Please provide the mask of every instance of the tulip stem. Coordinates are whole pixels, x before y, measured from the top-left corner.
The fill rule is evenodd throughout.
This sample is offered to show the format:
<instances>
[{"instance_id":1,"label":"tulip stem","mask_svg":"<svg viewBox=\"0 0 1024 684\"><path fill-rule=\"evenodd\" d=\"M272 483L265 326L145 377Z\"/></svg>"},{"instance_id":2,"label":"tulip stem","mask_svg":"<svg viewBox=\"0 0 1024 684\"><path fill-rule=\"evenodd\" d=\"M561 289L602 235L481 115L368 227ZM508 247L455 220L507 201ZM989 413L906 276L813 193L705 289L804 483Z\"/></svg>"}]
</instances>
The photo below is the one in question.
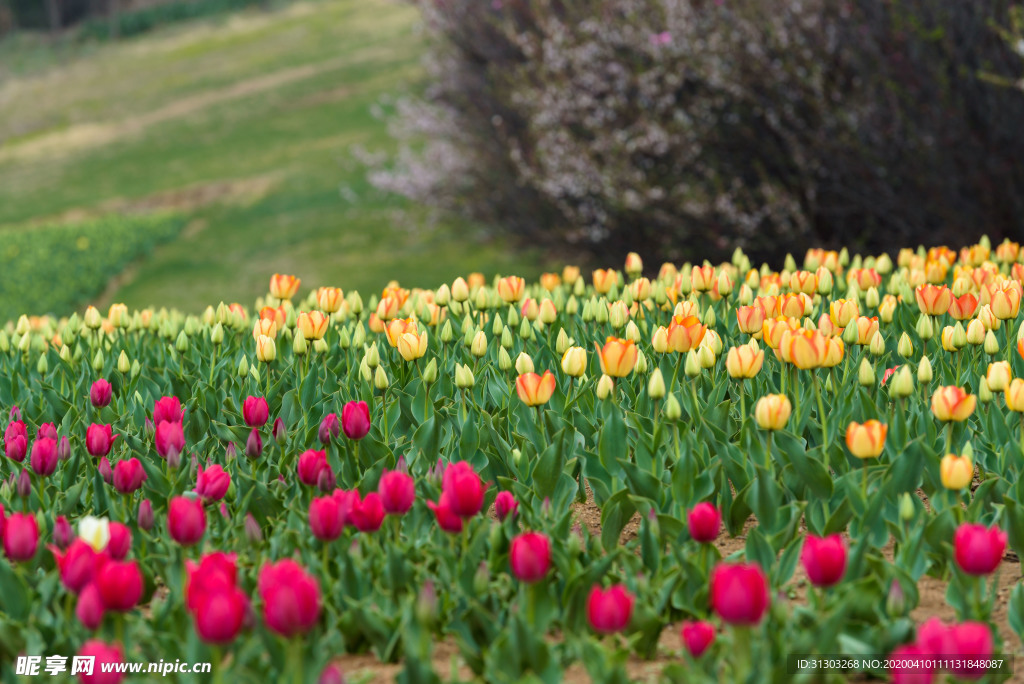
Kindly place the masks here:
<instances>
[{"instance_id":1,"label":"tulip stem","mask_svg":"<svg viewBox=\"0 0 1024 684\"><path fill-rule=\"evenodd\" d=\"M818 380L817 374L812 371L812 383L815 395L822 428L822 440L825 470L829 472L829 448L827 426L827 417L825 412Z\"/></svg>"},{"instance_id":2,"label":"tulip stem","mask_svg":"<svg viewBox=\"0 0 1024 684\"><path fill-rule=\"evenodd\" d=\"M952 421L946 422L945 439L945 453L952 453L952 439L953 425Z\"/></svg>"},{"instance_id":3,"label":"tulip stem","mask_svg":"<svg viewBox=\"0 0 1024 684\"><path fill-rule=\"evenodd\" d=\"M765 444L765 466L767 471L771 474L772 464L771 450L773 438L773 431L768 429Z\"/></svg>"},{"instance_id":4,"label":"tulip stem","mask_svg":"<svg viewBox=\"0 0 1024 684\"><path fill-rule=\"evenodd\" d=\"M303 665L303 661L301 645L301 636L296 635L291 641L288 650L288 661L290 661L290 665L289 669L293 672L293 681L297 684L304 684Z\"/></svg>"},{"instance_id":5,"label":"tulip stem","mask_svg":"<svg viewBox=\"0 0 1024 684\"><path fill-rule=\"evenodd\" d=\"M742 431L745 423L746 417L745 394L745 380L741 380L739 385L740 401L741 414L740 425L740 430L741 442L742 440Z\"/></svg>"},{"instance_id":6,"label":"tulip stem","mask_svg":"<svg viewBox=\"0 0 1024 684\"><path fill-rule=\"evenodd\" d=\"M212 352L210 368L209 380L208 384L213 385L214 378L216 366L218 345L215 344Z\"/></svg>"},{"instance_id":7,"label":"tulip stem","mask_svg":"<svg viewBox=\"0 0 1024 684\"><path fill-rule=\"evenodd\" d=\"M223 681L223 670L221 666L222 656L222 649L218 646L211 646L212 656L213 684L221 684Z\"/></svg>"},{"instance_id":8,"label":"tulip stem","mask_svg":"<svg viewBox=\"0 0 1024 684\"><path fill-rule=\"evenodd\" d=\"M862 478L862 493L865 503L867 502L868 498L868 463L866 459L863 461Z\"/></svg>"}]
</instances>

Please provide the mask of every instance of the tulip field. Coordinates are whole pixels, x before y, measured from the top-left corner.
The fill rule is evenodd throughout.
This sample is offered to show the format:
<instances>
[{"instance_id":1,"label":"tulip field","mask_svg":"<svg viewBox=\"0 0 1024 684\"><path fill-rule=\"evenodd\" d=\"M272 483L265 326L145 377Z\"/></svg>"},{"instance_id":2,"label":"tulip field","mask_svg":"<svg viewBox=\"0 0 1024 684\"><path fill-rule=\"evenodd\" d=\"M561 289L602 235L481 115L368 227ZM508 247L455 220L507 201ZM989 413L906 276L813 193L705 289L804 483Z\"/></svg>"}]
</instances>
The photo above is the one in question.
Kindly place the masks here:
<instances>
[{"instance_id":1,"label":"tulip field","mask_svg":"<svg viewBox=\"0 0 1024 684\"><path fill-rule=\"evenodd\" d=\"M431 290L406 289L397 281L372 294L274 273L267 292L251 303L218 303L198 315L114 305L57 318L26 311L0 331L0 400L4 421L0 524L0 676L6 683L26 656L94 655L98 668L81 682L152 681L152 676L100 671L100 664L175 661L212 664L209 674L170 673L170 681L335 683L345 681L607 682L1004 681L1013 677L1024 621L1018 557L1024 549L1024 373L1021 303L1024 254L1017 243L983 241L957 250L939 246L870 256L814 249L772 271L737 251L730 263L649 266L632 253L619 268L543 274L538 282L472 273ZM943 591L942 609L922 612L924 588ZM356 658L391 670L355 669Z\"/></svg>"}]
</instances>

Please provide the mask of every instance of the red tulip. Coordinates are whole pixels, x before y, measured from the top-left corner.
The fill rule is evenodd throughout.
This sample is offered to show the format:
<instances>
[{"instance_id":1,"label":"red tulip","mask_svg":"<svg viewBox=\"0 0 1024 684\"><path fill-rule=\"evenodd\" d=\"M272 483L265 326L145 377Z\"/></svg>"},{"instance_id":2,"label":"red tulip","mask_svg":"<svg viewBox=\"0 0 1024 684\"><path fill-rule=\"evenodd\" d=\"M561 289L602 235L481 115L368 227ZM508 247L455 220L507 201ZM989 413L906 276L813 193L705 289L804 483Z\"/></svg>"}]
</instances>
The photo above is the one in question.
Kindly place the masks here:
<instances>
[{"instance_id":1,"label":"red tulip","mask_svg":"<svg viewBox=\"0 0 1024 684\"><path fill-rule=\"evenodd\" d=\"M997 527L988 528L979 524L963 523L957 529L954 536L954 554L957 565L966 573L973 575L987 575L992 573L998 566L1003 556L1008 539L1007 534Z\"/></svg>"},{"instance_id":2,"label":"red tulip","mask_svg":"<svg viewBox=\"0 0 1024 684\"><path fill-rule=\"evenodd\" d=\"M103 425L94 423L88 427L86 437L87 452L94 456L105 456L109 454L114 442L119 435L112 435L112 430L111 425L107 424Z\"/></svg>"},{"instance_id":3,"label":"red tulip","mask_svg":"<svg viewBox=\"0 0 1024 684\"><path fill-rule=\"evenodd\" d=\"M258 591L263 603L263 615L268 628L286 638L310 630L317 622L321 608L320 590L315 578L309 574L297 563L290 559L284 559L275 564L265 565L259 574Z\"/></svg>"},{"instance_id":4,"label":"red tulip","mask_svg":"<svg viewBox=\"0 0 1024 684\"><path fill-rule=\"evenodd\" d=\"M140 529L147 531L151 530L155 523L155 519L151 503L148 499L144 499L139 504L136 521Z\"/></svg>"},{"instance_id":5,"label":"red tulip","mask_svg":"<svg viewBox=\"0 0 1024 684\"><path fill-rule=\"evenodd\" d=\"M58 549L63 550L67 549L74 539L75 535L66 517L60 514L55 520L54 525L53 536L54 542ZM0 522L0 536L2 536L3 530L3 526ZM3 516L2 505L0 508L0 520Z\"/></svg>"},{"instance_id":6,"label":"red tulip","mask_svg":"<svg viewBox=\"0 0 1024 684\"><path fill-rule=\"evenodd\" d=\"M12 460L19 462L23 461L27 453L27 428L22 420L11 421L5 431L5 455Z\"/></svg>"},{"instance_id":7,"label":"red tulip","mask_svg":"<svg viewBox=\"0 0 1024 684\"><path fill-rule=\"evenodd\" d=\"M447 495L452 511L461 517L466 518L474 516L481 510L486 488L479 476L470 464L463 461L448 464L444 472L442 483L442 490Z\"/></svg>"},{"instance_id":8,"label":"red tulip","mask_svg":"<svg viewBox=\"0 0 1024 684\"><path fill-rule=\"evenodd\" d=\"M184 449L185 441L182 423L176 422L162 421L156 424L155 443L158 454L163 458L167 459L171 455L180 455Z\"/></svg>"},{"instance_id":9,"label":"red tulip","mask_svg":"<svg viewBox=\"0 0 1024 684\"><path fill-rule=\"evenodd\" d=\"M371 426L369 408L366 402L362 401L350 401L343 407L342 418L342 427L346 436L350 439L357 440L361 440L369 433Z\"/></svg>"},{"instance_id":10,"label":"red tulip","mask_svg":"<svg viewBox=\"0 0 1024 684\"><path fill-rule=\"evenodd\" d=\"M734 563L723 563L716 566L711 573L710 584L711 605L714 611L727 623L738 625L755 625L760 621L769 604L769 593L767 580L761 568L757 564Z\"/></svg>"},{"instance_id":11,"label":"red tulip","mask_svg":"<svg viewBox=\"0 0 1024 684\"><path fill-rule=\"evenodd\" d=\"M344 530L345 522L338 499L333 496L312 499L309 508L309 522L311 530L316 538L325 541L331 541L337 539Z\"/></svg>"},{"instance_id":12,"label":"red tulip","mask_svg":"<svg viewBox=\"0 0 1024 684\"><path fill-rule=\"evenodd\" d=\"M63 553L54 547L50 547L63 584L70 592L79 593L93 581L98 567L102 561L99 554L87 543L80 539L75 539Z\"/></svg>"},{"instance_id":13,"label":"red tulip","mask_svg":"<svg viewBox=\"0 0 1024 684\"><path fill-rule=\"evenodd\" d=\"M110 404L112 397L112 388L109 382L104 379L98 379L92 384L90 392L90 401L94 408L100 409Z\"/></svg>"},{"instance_id":14,"label":"red tulip","mask_svg":"<svg viewBox=\"0 0 1024 684\"><path fill-rule=\"evenodd\" d=\"M624 585L618 584L603 590L597 584L593 587L588 597L587 606L588 621L594 630L601 633L609 634L621 631L627 627L630 621L635 599L633 595L626 589Z\"/></svg>"},{"instance_id":15,"label":"red tulip","mask_svg":"<svg viewBox=\"0 0 1024 684\"><path fill-rule=\"evenodd\" d=\"M359 531L364 532L374 532L380 529L382 523L385 515L385 511L378 492L369 492L353 509L351 515L352 522Z\"/></svg>"},{"instance_id":16,"label":"red tulip","mask_svg":"<svg viewBox=\"0 0 1024 684\"><path fill-rule=\"evenodd\" d=\"M172 396L170 397L163 397L155 402L153 413L153 424L158 425L162 422L183 423L184 412L179 399L176 397Z\"/></svg>"},{"instance_id":17,"label":"red tulip","mask_svg":"<svg viewBox=\"0 0 1024 684\"><path fill-rule=\"evenodd\" d=\"M197 472L197 485L194 490L204 501L218 501L224 497L231 485L231 477L220 465L214 464L205 469L199 465Z\"/></svg>"},{"instance_id":18,"label":"red tulip","mask_svg":"<svg viewBox=\"0 0 1024 684\"><path fill-rule=\"evenodd\" d=\"M136 606L142 595L143 589L143 579L135 561L119 561L110 559L100 563L95 576L95 582L105 609L122 612L130 610Z\"/></svg>"},{"instance_id":19,"label":"red tulip","mask_svg":"<svg viewBox=\"0 0 1024 684\"><path fill-rule=\"evenodd\" d=\"M58 439L58 433L55 424L51 422L52 423L45 423L40 425L37 431L37 440L46 438L54 440L56 442Z\"/></svg>"},{"instance_id":20,"label":"red tulip","mask_svg":"<svg viewBox=\"0 0 1024 684\"><path fill-rule=\"evenodd\" d=\"M682 624L680 633L683 644L692 657L699 658L711 645L714 641L716 636L715 629L713 625L705 621L687 621Z\"/></svg>"},{"instance_id":21,"label":"red tulip","mask_svg":"<svg viewBox=\"0 0 1024 684\"><path fill-rule=\"evenodd\" d=\"M143 482L147 479L147 475L139 459L134 457L118 462L113 468L112 479L113 485L118 492L122 494L129 494L141 488Z\"/></svg>"},{"instance_id":22,"label":"red tulip","mask_svg":"<svg viewBox=\"0 0 1024 684\"><path fill-rule=\"evenodd\" d=\"M186 559L187 580L186 591L186 607L191 612L196 612L201 602L205 600L206 595L218 593L236 587L237 571L235 561L235 555L217 551L202 556L198 565Z\"/></svg>"},{"instance_id":23,"label":"red tulip","mask_svg":"<svg viewBox=\"0 0 1024 684\"><path fill-rule=\"evenodd\" d=\"M243 417L247 426L254 428L262 427L269 420L269 408L266 399L262 397L247 396L243 404Z\"/></svg>"},{"instance_id":24,"label":"red tulip","mask_svg":"<svg viewBox=\"0 0 1024 684\"><path fill-rule=\"evenodd\" d=\"M100 596L96 583L89 583L81 592L78 597L75 612L78 619L88 630L96 630L101 624L104 614L104 609L102 600Z\"/></svg>"},{"instance_id":25,"label":"red tulip","mask_svg":"<svg viewBox=\"0 0 1024 684\"><path fill-rule=\"evenodd\" d=\"M721 513L713 504L706 502L700 502L688 514L687 519L690 536L695 540L702 543L711 543L718 537L721 525Z\"/></svg>"},{"instance_id":26,"label":"red tulip","mask_svg":"<svg viewBox=\"0 0 1024 684\"><path fill-rule=\"evenodd\" d=\"M297 468L298 476L301 482L309 486L316 486L320 477L321 471L329 467L327 462L326 451L320 450L307 450L299 456Z\"/></svg>"},{"instance_id":27,"label":"red tulip","mask_svg":"<svg viewBox=\"0 0 1024 684\"><path fill-rule=\"evenodd\" d=\"M507 491L502 491L497 494L495 501L495 513L499 521L503 521L511 515L515 515L518 504L511 492Z\"/></svg>"},{"instance_id":28,"label":"red tulip","mask_svg":"<svg viewBox=\"0 0 1024 684\"><path fill-rule=\"evenodd\" d=\"M231 643L240 632L249 611L249 600L245 593L236 586L215 592L203 594L199 600L193 613L195 629L200 638L206 643L222 644Z\"/></svg>"},{"instance_id":29,"label":"red tulip","mask_svg":"<svg viewBox=\"0 0 1024 684\"><path fill-rule=\"evenodd\" d=\"M334 413L329 413L322 419L318 432L318 438L321 444L327 446L333 438L337 437L340 432L341 428L337 415Z\"/></svg>"},{"instance_id":30,"label":"red tulip","mask_svg":"<svg viewBox=\"0 0 1024 684\"><path fill-rule=\"evenodd\" d=\"M378 490L384 510L390 514L405 515L411 508L415 498L415 487L413 478L406 472L399 470L389 471L385 469L379 481Z\"/></svg>"},{"instance_id":31,"label":"red tulip","mask_svg":"<svg viewBox=\"0 0 1024 684\"><path fill-rule=\"evenodd\" d=\"M119 522L109 522L109 529L110 537L105 550L109 556L115 560L123 560L127 555L131 547L132 537L130 529L125 525Z\"/></svg>"},{"instance_id":32,"label":"red tulip","mask_svg":"<svg viewBox=\"0 0 1024 684\"><path fill-rule=\"evenodd\" d=\"M443 531L456 534L462 532L463 526L462 518L457 515L452 509L449 502L449 495L443 491L437 503L431 501L427 501L427 505L434 514L439 526Z\"/></svg>"},{"instance_id":33,"label":"red tulip","mask_svg":"<svg viewBox=\"0 0 1024 684\"><path fill-rule=\"evenodd\" d=\"M534 583L543 579L547 574L551 565L551 544L549 539L545 534L536 532L525 532L515 537L510 544L509 561L513 574L521 581L527 583Z\"/></svg>"},{"instance_id":34,"label":"red tulip","mask_svg":"<svg viewBox=\"0 0 1024 684\"><path fill-rule=\"evenodd\" d=\"M93 657L93 662L92 674L79 673L79 677L82 684L119 684L124 678L124 673L115 671L117 669L111 667L109 672L105 672L104 664L115 664L124 662L122 648L118 645L110 645L98 640L88 640L79 650L77 655L81 657Z\"/></svg>"},{"instance_id":35,"label":"red tulip","mask_svg":"<svg viewBox=\"0 0 1024 684\"><path fill-rule=\"evenodd\" d=\"M57 441L51 438L37 438L33 445L30 460L30 465L34 472L42 476L50 476L55 470L58 462L57 447Z\"/></svg>"},{"instance_id":36,"label":"red tulip","mask_svg":"<svg viewBox=\"0 0 1024 684\"><path fill-rule=\"evenodd\" d=\"M801 552L801 562L810 580L815 586L824 587L832 586L841 580L845 572L847 560L847 550L845 542L840 534L834 534L824 538L808 535Z\"/></svg>"},{"instance_id":37,"label":"red tulip","mask_svg":"<svg viewBox=\"0 0 1024 684\"><path fill-rule=\"evenodd\" d=\"M12 513L6 519L4 527L3 544L6 556L12 561L27 561L33 558L37 549L39 537L38 526L35 516L27 513Z\"/></svg>"},{"instance_id":38,"label":"red tulip","mask_svg":"<svg viewBox=\"0 0 1024 684\"><path fill-rule=\"evenodd\" d=\"M170 502L168 510L168 530L172 538L182 546L190 546L200 542L205 532L206 521L203 506L200 500L180 496L173 498Z\"/></svg>"}]
</instances>

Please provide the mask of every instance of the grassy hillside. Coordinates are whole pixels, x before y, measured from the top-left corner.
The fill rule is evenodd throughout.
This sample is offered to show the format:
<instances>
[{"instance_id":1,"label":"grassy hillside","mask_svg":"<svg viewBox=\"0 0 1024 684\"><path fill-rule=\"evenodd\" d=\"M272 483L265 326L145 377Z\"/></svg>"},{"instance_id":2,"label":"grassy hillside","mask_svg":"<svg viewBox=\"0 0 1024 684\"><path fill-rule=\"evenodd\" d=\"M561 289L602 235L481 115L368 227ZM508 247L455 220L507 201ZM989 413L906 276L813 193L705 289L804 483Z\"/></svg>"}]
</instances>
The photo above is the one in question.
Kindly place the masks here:
<instances>
[{"instance_id":1,"label":"grassy hillside","mask_svg":"<svg viewBox=\"0 0 1024 684\"><path fill-rule=\"evenodd\" d=\"M225 298L249 301L266 289L267 276L274 271L295 272L309 285L334 284L347 289L379 289L392 277L409 286L434 284L469 270L519 272L529 277L540 270L535 255L513 254L500 242L482 240L477 228L443 221L433 225L421 210L371 189L351 153L352 145L376 151L393 149L384 122L371 114L404 92L422 87L416 12L407 6L382 0L323 0L293 5L274 13L245 12L216 20L176 26L115 45L75 48L76 53L41 57L33 45L33 58L7 62L15 66L0 78L0 228L28 230L43 223L78 221L124 212L178 210L188 223L180 236L122 274L104 297L133 305L166 304L193 310ZM10 55L14 48L0 45L0 54Z\"/></svg>"}]
</instances>

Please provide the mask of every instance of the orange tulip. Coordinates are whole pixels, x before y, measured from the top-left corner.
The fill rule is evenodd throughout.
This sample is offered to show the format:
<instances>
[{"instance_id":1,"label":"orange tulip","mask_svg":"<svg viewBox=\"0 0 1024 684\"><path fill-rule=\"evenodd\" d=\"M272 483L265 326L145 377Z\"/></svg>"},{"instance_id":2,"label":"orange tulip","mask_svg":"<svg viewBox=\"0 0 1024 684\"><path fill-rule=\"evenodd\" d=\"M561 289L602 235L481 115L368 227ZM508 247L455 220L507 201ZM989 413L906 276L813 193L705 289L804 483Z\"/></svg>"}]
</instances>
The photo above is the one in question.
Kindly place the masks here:
<instances>
[{"instance_id":1,"label":"orange tulip","mask_svg":"<svg viewBox=\"0 0 1024 684\"><path fill-rule=\"evenodd\" d=\"M821 367L825 361L828 344L827 339L819 332L815 330L807 330L802 328L796 331L784 331L779 348L784 361L791 363L800 369L813 369Z\"/></svg>"},{"instance_id":2,"label":"orange tulip","mask_svg":"<svg viewBox=\"0 0 1024 684\"><path fill-rule=\"evenodd\" d=\"M979 305L979 301L977 297L970 292L959 297L952 297L948 311L952 318L959 321L968 320L973 316Z\"/></svg>"},{"instance_id":3,"label":"orange tulip","mask_svg":"<svg viewBox=\"0 0 1024 684\"><path fill-rule=\"evenodd\" d=\"M516 381L516 388L520 400L528 406L538 406L547 403L551 398L556 387L556 378L549 369L541 376L534 372L519 375Z\"/></svg>"},{"instance_id":4,"label":"orange tulip","mask_svg":"<svg viewBox=\"0 0 1024 684\"><path fill-rule=\"evenodd\" d=\"M827 368L835 367L842 361L845 351L845 345L842 339L838 337L826 337L826 352L822 367Z\"/></svg>"},{"instance_id":5,"label":"orange tulip","mask_svg":"<svg viewBox=\"0 0 1024 684\"><path fill-rule=\"evenodd\" d=\"M592 272L593 286L595 291L599 294L607 294L618 281L618 273L613 269L597 269Z\"/></svg>"},{"instance_id":6,"label":"orange tulip","mask_svg":"<svg viewBox=\"0 0 1024 684\"><path fill-rule=\"evenodd\" d=\"M641 257L635 252L631 252L627 254L625 261L624 269L627 274L636 275L643 271L643 263Z\"/></svg>"},{"instance_id":7,"label":"orange tulip","mask_svg":"<svg viewBox=\"0 0 1024 684\"><path fill-rule=\"evenodd\" d=\"M287 315L283 307L273 307L265 306L260 310L259 315L260 318L274 321L279 329L285 327L287 319Z\"/></svg>"},{"instance_id":8,"label":"orange tulip","mask_svg":"<svg viewBox=\"0 0 1024 684\"><path fill-rule=\"evenodd\" d=\"M306 340L318 340L323 338L327 330L329 321L327 315L320 311L313 311L311 312L303 312L299 314L296 324Z\"/></svg>"},{"instance_id":9,"label":"orange tulip","mask_svg":"<svg viewBox=\"0 0 1024 684\"><path fill-rule=\"evenodd\" d=\"M784 334L787 330L792 332L800 329L799 320L780 316L764 320L763 327L762 326L763 340L771 349L777 349L780 347Z\"/></svg>"},{"instance_id":10,"label":"orange tulip","mask_svg":"<svg viewBox=\"0 0 1024 684\"><path fill-rule=\"evenodd\" d=\"M817 328L821 333L827 337L835 335L841 335L843 331L835 326L827 313L822 313L818 321Z\"/></svg>"},{"instance_id":11,"label":"orange tulip","mask_svg":"<svg viewBox=\"0 0 1024 684\"><path fill-rule=\"evenodd\" d=\"M783 295L778 298L779 309L781 313L780 315L795 318L801 318L806 310L805 303L805 295L799 293Z\"/></svg>"},{"instance_id":12,"label":"orange tulip","mask_svg":"<svg viewBox=\"0 0 1024 684\"><path fill-rule=\"evenodd\" d=\"M278 329L277 324L275 320L261 318L255 322L253 333L254 339L258 340L261 335L269 337L272 339L276 337Z\"/></svg>"},{"instance_id":13,"label":"orange tulip","mask_svg":"<svg viewBox=\"0 0 1024 684\"><path fill-rule=\"evenodd\" d=\"M872 268L861 268L857 269L851 269L847 276L847 282L856 283L860 289L865 291L872 287L878 287L881 283L881 276Z\"/></svg>"},{"instance_id":14,"label":"orange tulip","mask_svg":"<svg viewBox=\"0 0 1024 684\"><path fill-rule=\"evenodd\" d=\"M379 319L385 323L399 316L402 305L397 296L386 296L379 301L375 314Z\"/></svg>"},{"instance_id":15,"label":"orange tulip","mask_svg":"<svg viewBox=\"0 0 1024 684\"><path fill-rule=\"evenodd\" d=\"M317 300L319 308L327 313L335 313L340 310L343 303L343 292L341 288L331 287L322 287L318 289Z\"/></svg>"},{"instance_id":16,"label":"orange tulip","mask_svg":"<svg viewBox=\"0 0 1024 684\"><path fill-rule=\"evenodd\" d=\"M539 314L539 306L536 300L532 298L526 298L520 308L520 315L521 315L531 322L535 321Z\"/></svg>"},{"instance_id":17,"label":"orange tulip","mask_svg":"<svg viewBox=\"0 0 1024 684\"><path fill-rule=\"evenodd\" d=\"M839 328L845 328L853 320L860 315L857 301L852 299L838 299L830 302L829 315L834 325Z\"/></svg>"},{"instance_id":18,"label":"orange tulip","mask_svg":"<svg viewBox=\"0 0 1024 684\"><path fill-rule=\"evenodd\" d=\"M467 282L470 289L472 291L484 286L486 283L486 278L481 272L472 272L467 277Z\"/></svg>"},{"instance_id":19,"label":"orange tulip","mask_svg":"<svg viewBox=\"0 0 1024 684\"><path fill-rule=\"evenodd\" d=\"M736 312L738 326L741 332L751 335L760 336L765 318L765 313L763 308L755 303L754 305L737 307Z\"/></svg>"},{"instance_id":20,"label":"orange tulip","mask_svg":"<svg viewBox=\"0 0 1024 684\"><path fill-rule=\"evenodd\" d=\"M631 373L637 361L638 351L634 343L628 340L612 337L608 337L604 346L600 346L595 342L602 371L606 375L613 377L626 377Z\"/></svg>"},{"instance_id":21,"label":"orange tulip","mask_svg":"<svg viewBox=\"0 0 1024 684\"><path fill-rule=\"evenodd\" d=\"M970 456L960 456L952 454L946 454L940 462L940 479L944 488L951 490L959 490L965 488L973 481L974 471L974 465Z\"/></svg>"},{"instance_id":22,"label":"orange tulip","mask_svg":"<svg viewBox=\"0 0 1024 684\"><path fill-rule=\"evenodd\" d=\"M279 300L290 300L297 292L302 280L292 275L284 275L275 273L270 280L270 293Z\"/></svg>"},{"instance_id":23,"label":"orange tulip","mask_svg":"<svg viewBox=\"0 0 1024 684\"><path fill-rule=\"evenodd\" d=\"M954 386L944 386L938 388L933 394L931 402L931 409L934 415L940 420L946 422L952 421L961 422L967 419L974 411L976 404L976 395L967 394L962 387Z\"/></svg>"},{"instance_id":24,"label":"orange tulip","mask_svg":"<svg viewBox=\"0 0 1024 684\"><path fill-rule=\"evenodd\" d=\"M697 347L703 339L707 329L696 316L674 316L668 328L668 344L670 349L678 353L685 353Z\"/></svg>"},{"instance_id":25,"label":"orange tulip","mask_svg":"<svg viewBox=\"0 0 1024 684\"><path fill-rule=\"evenodd\" d=\"M257 358L260 362L269 363L275 360L276 356L276 345L273 337L260 334L256 340L256 352Z\"/></svg>"},{"instance_id":26,"label":"orange tulip","mask_svg":"<svg viewBox=\"0 0 1024 684\"><path fill-rule=\"evenodd\" d=\"M110 305L108 312L108 319L113 327L118 328L127 326L128 322L128 310L126 305L122 303L115 303ZM34 317L37 321L34 328L38 330L38 318Z\"/></svg>"},{"instance_id":27,"label":"orange tulip","mask_svg":"<svg viewBox=\"0 0 1024 684\"><path fill-rule=\"evenodd\" d=\"M862 424L852 421L848 426L846 432L846 444L852 455L860 459L877 458L883 450L887 433L887 425L881 423L877 420L871 419Z\"/></svg>"},{"instance_id":28,"label":"orange tulip","mask_svg":"<svg viewBox=\"0 0 1024 684\"><path fill-rule=\"evenodd\" d=\"M384 331L390 346L394 348L398 347L399 338L407 332L417 334L418 330L416 319L411 318L399 319L397 318L390 321L386 326Z\"/></svg>"},{"instance_id":29,"label":"orange tulip","mask_svg":"<svg viewBox=\"0 0 1024 684\"><path fill-rule=\"evenodd\" d=\"M540 277L540 284L546 291L553 292L561 283L561 277L556 273L543 273Z\"/></svg>"},{"instance_id":30,"label":"orange tulip","mask_svg":"<svg viewBox=\"0 0 1024 684\"><path fill-rule=\"evenodd\" d=\"M497 289L498 294L505 303L514 303L519 301L523 298L525 291L525 281L522 277L514 276L509 276L499 279Z\"/></svg>"},{"instance_id":31,"label":"orange tulip","mask_svg":"<svg viewBox=\"0 0 1024 684\"><path fill-rule=\"evenodd\" d=\"M995 317L1001 320L1007 320L1016 318L1019 312L1022 293L1022 287L1020 283L1010 280L1005 280L988 287L991 298L990 306Z\"/></svg>"},{"instance_id":32,"label":"orange tulip","mask_svg":"<svg viewBox=\"0 0 1024 684\"><path fill-rule=\"evenodd\" d=\"M652 293L652 288L650 280L646 277L642 277L630 283L630 291L634 300L639 301L643 301L649 299Z\"/></svg>"},{"instance_id":33,"label":"orange tulip","mask_svg":"<svg viewBox=\"0 0 1024 684\"><path fill-rule=\"evenodd\" d=\"M1020 249L1019 243L1013 242L1006 238L996 249L996 260L1007 263L1015 262L1018 257Z\"/></svg>"},{"instance_id":34,"label":"orange tulip","mask_svg":"<svg viewBox=\"0 0 1024 684\"><path fill-rule=\"evenodd\" d=\"M703 266L693 266L691 276L691 282L693 289L698 292L706 292L711 290L717 278L715 268L709 265Z\"/></svg>"},{"instance_id":35,"label":"orange tulip","mask_svg":"<svg viewBox=\"0 0 1024 684\"><path fill-rule=\"evenodd\" d=\"M687 299L678 303L675 307L673 314L676 316L686 317L691 316L700 316L700 311L698 305L692 300Z\"/></svg>"},{"instance_id":36,"label":"orange tulip","mask_svg":"<svg viewBox=\"0 0 1024 684\"><path fill-rule=\"evenodd\" d=\"M578 266L572 266L568 265L563 268L562 279L567 285L573 285L580 277L580 270Z\"/></svg>"},{"instance_id":37,"label":"orange tulip","mask_svg":"<svg viewBox=\"0 0 1024 684\"><path fill-rule=\"evenodd\" d=\"M418 335L414 332L404 332L398 339L398 349L401 356L407 361L413 361L424 356L427 350L428 336L425 330Z\"/></svg>"},{"instance_id":38,"label":"orange tulip","mask_svg":"<svg viewBox=\"0 0 1024 684\"><path fill-rule=\"evenodd\" d=\"M370 331L377 334L386 332L386 327L383 321L377 316L376 311L369 314L368 325Z\"/></svg>"},{"instance_id":39,"label":"orange tulip","mask_svg":"<svg viewBox=\"0 0 1024 684\"><path fill-rule=\"evenodd\" d=\"M954 295L946 285L939 286L928 284L918 286L915 290L915 297L921 313L934 316L940 316L949 310Z\"/></svg>"},{"instance_id":40,"label":"orange tulip","mask_svg":"<svg viewBox=\"0 0 1024 684\"><path fill-rule=\"evenodd\" d=\"M731 378L753 378L762 370L764 355L763 350L755 350L752 346L744 344L729 349L726 360L726 368Z\"/></svg>"},{"instance_id":41,"label":"orange tulip","mask_svg":"<svg viewBox=\"0 0 1024 684\"><path fill-rule=\"evenodd\" d=\"M763 309L765 318L776 318L782 315L780 306L779 297L775 296L760 296L755 299L754 305L758 305Z\"/></svg>"}]
</instances>

